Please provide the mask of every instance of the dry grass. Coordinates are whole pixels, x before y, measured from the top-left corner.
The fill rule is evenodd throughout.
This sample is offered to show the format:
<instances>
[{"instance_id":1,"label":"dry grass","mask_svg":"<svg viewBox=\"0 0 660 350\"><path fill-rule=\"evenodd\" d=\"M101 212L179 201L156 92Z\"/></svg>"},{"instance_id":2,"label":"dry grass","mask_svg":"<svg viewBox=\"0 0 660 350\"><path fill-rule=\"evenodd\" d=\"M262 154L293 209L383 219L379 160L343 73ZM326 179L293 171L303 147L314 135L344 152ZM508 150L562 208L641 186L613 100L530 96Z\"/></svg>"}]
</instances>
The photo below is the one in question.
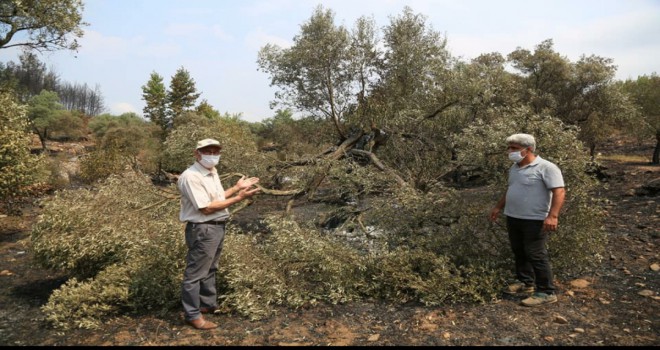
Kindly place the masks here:
<instances>
[{"instance_id":1,"label":"dry grass","mask_svg":"<svg viewBox=\"0 0 660 350\"><path fill-rule=\"evenodd\" d=\"M620 154L611 154L607 155L599 155L596 160L603 161L611 161L621 163L650 163L651 161L649 156L634 155Z\"/></svg>"}]
</instances>

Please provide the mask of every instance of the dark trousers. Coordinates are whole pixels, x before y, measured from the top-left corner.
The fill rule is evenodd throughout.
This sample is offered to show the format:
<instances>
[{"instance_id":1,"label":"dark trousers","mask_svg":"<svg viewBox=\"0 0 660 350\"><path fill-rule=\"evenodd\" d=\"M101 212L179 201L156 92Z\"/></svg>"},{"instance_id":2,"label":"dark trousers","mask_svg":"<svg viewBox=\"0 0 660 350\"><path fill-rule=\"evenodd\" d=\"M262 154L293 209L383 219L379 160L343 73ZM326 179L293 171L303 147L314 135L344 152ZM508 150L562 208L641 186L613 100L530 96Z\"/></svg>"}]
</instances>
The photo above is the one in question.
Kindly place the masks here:
<instances>
[{"instance_id":1,"label":"dark trousers","mask_svg":"<svg viewBox=\"0 0 660 350\"><path fill-rule=\"evenodd\" d=\"M185 235L188 251L182 285L182 302L186 320L193 320L201 317L200 307L217 307L216 282L216 273L225 235L225 229L224 224L216 225L187 223L185 230Z\"/></svg>"},{"instance_id":2,"label":"dark trousers","mask_svg":"<svg viewBox=\"0 0 660 350\"><path fill-rule=\"evenodd\" d=\"M543 220L527 220L514 218L507 216L507 228L511 247L514 255L516 276L519 280L527 285L535 285L537 292L541 292L549 294L554 294L555 290L553 283L553 276L546 245L548 234L542 230L543 226Z\"/></svg>"}]
</instances>

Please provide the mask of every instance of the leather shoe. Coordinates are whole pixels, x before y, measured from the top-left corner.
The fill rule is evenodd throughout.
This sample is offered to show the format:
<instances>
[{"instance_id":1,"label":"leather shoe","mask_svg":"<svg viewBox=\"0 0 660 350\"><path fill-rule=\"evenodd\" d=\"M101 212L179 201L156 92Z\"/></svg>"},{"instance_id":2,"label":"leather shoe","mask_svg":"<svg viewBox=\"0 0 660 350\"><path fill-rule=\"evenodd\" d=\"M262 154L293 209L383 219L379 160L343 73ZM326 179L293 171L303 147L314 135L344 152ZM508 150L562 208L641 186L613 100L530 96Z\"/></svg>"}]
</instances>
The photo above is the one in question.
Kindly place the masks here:
<instances>
[{"instance_id":1,"label":"leather shoe","mask_svg":"<svg viewBox=\"0 0 660 350\"><path fill-rule=\"evenodd\" d=\"M202 317L200 317L200 318L192 320L188 320L184 321L189 325L196 329L203 330L208 330L213 329L218 327L219 326L214 323L206 320Z\"/></svg>"},{"instance_id":2,"label":"leather shoe","mask_svg":"<svg viewBox=\"0 0 660 350\"><path fill-rule=\"evenodd\" d=\"M200 310L201 313L204 314L213 314L219 309L216 307L201 307Z\"/></svg>"}]
</instances>

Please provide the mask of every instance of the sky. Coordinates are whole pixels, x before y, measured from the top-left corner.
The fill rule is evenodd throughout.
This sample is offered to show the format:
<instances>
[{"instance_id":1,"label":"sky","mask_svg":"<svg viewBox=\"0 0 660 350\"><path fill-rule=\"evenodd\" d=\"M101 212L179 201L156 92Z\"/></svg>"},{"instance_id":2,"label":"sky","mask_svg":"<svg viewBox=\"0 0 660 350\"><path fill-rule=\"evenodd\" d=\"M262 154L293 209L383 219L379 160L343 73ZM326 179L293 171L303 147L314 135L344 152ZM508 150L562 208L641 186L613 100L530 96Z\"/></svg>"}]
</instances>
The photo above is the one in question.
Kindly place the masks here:
<instances>
[{"instance_id":1,"label":"sky","mask_svg":"<svg viewBox=\"0 0 660 350\"><path fill-rule=\"evenodd\" d=\"M188 71L201 95L198 102L204 99L221 113L240 114L243 121L256 122L274 116L275 112L268 106L278 88L270 86L270 76L258 70L257 59L258 51L267 44L274 44L284 48L290 47L302 24L308 21L318 4L334 12L336 24L352 28L359 16L373 17L378 28L386 27L392 18L401 16L406 5L415 13L425 15L427 24L447 38L449 53L466 62L484 53L498 52L505 56L519 47L531 51L544 40L552 38L555 51L575 63L584 55L594 55L611 59L618 68L616 78L623 80L660 72L660 0L316 0L84 0L83 20L90 24L83 27L85 34L79 41L81 46L77 52L65 50L43 53L38 57L64 81L100 87L107 113L118 115L130 111L143 115L142 87L149 79L152 72L160 73L167 88L176 70L182 67ZM0 62L18 61L20 49L0 49Z\"/></svg>"}]
</instances>

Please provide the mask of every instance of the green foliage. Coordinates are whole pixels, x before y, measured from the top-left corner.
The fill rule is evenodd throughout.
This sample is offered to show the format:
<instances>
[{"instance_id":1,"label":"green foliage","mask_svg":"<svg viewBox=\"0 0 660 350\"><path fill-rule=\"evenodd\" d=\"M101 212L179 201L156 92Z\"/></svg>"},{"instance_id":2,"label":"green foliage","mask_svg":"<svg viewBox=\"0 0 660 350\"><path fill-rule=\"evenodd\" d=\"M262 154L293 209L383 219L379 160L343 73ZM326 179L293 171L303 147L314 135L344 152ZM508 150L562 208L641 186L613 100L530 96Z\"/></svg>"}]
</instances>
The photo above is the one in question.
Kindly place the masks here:
<instances>
[{"instance_id":1,"label":"green foliage","mask_svg":"<svg viewBox=\"0 0 660 350\"><path fill-rule=\"evenodd\" d=\"M84 7L82 0L8 0L0 3L0 18L4 19L0 23L0 49L19 46L40 51L46 51L63 49L76 50L79 46L76 39L82 37L84 33L81 27L88 24L81 20Z\"/></svg>"},{"instance_id":2,"label":"green foliage","mask_svg":"<svg viewBox=\"0 0 660 350\"><path fill-rule=\"evenodd\" d=\"M59 98L55 92L46 90L42 90L39 94L31 98L28 103L29 107L28 112L28 117L31 122L33 128L43 142L49 137L50 128L55 124L55 117L58 113L58 112L63 110L63 106L59 102Z\"/></svg>"},{"instance_id":3,"label":"green foliage","mask_svg":"<svg viewBox=\"0 0 660 350\"><path fill-rule=\"evenodd\" d=\"M31 239L35 262L41 266L66 271L71 277L68 283L53 294L43 309L47 318L60 328L77 327L93 328L105 319L121 311L168 310L178 303L181 273L185 256L185 244L182 233L183 228L178 219L178 202L175 189L156 189L147 177L134 173L127 173L122 177L111 177L99 184L98 190L81 189L61 191L44 203L43 214L33 228Z\"/></svg>"},{"instance_id":4,"label":"green foliage","mask_svg":"<svg viewBox=\"0 0 660 350\"><path fill-rule=\"evenodd\" d=\"M453 265L447 257L425 250L399 248L392 251L372 257L369 266L374 270L369 271L370 281L369 295L375 297L400 303L412 302L421 302L428 306L435 306L453 302L476 301L484 302L495 294L488 287L488 283L492 283L494 279L490 278L492 271L478 269L471 266L458 267Z\"/></svg>"},{"instance_id":5,"label":"green foliage","mask_svg":"<svg viewBox=\"0 0 660 350\"><path fill-rule=\"evenodd\" d=\"M30 150L31 139L28 129L28 120L26 116L26 106L18 104L11 93L4 91L0 91L0 200L8 212L14 213L13 203L30 192L30 186L35 184L41 180L39 174L44 165L42 157L31 155Z\"/></svg>"},{"instance_id":6,"label":"green foliage","mask_svg":"<svg viewBox=\"0 0 660 350\"><path fill-rule=\"evenodd\" d=\"M210 119L191 113L187 113L177 123L165 142L162 167L167 171L181 173L195 161L193 154L197 141L207 138L213 138L219 140L223 148L221 161L218 169L223 173L233 173L237 172L252 176L265 175L266 155L257 151L256 140L248 125L242 121L231 118L218 118ZM251 160L246 163L246 159Z\"/></svg>"},{"instance_id":7,"label":"green foliage","mask_svg":"<svg viewBox=\"0 0 660 350\"><path fill-rule=\"evenodd\" d=\"M210 119L216 118L220 118L221 116L220 112L214 109L212 105L208 103L207 99L203 99L201 103L195 108L195 112L197 115L204 116Z\"/></svg>"},{"instance_id":8,"label":"green foliage","mask_svg":"<svg viewBox=\"0 0 660 350\"><path fill-rule=\"evenodd\" d=\"M467 271L482 271L488 275L478 277L479 281L489 280L489 283L480 284L472 277L464 282L466 289L482 290L478 300L482 300L490 293L496 293L492 286L496 286L510 266L510 250L505 230L500 227L493 227L485 218L493 199L488 187L481 191L469 190L454 191L449 189L435 188L423 194L408 187L396 192L391 196L379 198L373 201L368 215L365 220L367 224L375 226L382 230L389 249L394 251L411 250L435 253L455 266L463 268ZM457 275L462 276L463 272Z\"/></svg>"},{"instance_id":9,"label":"green foliage","mask_svg":"<svg viewBox=\"0 0 660 350\"><path fill-rule=\"evenodd\" d=\"M640 109L641 120L635 123L631 123L629 128L624 130L638 138L645 138L650 136L654 136L656 140L656 145L652 159L652 164L660 164L660 77L655 72L649 76L644 75L637 78L637 80L628 80L622 83L622 89L629 94Z\"/></svg>"},{"instance_id":10,"label":"green foliage","mask_svg":"<svg viewBox=\"0 0 660 350\"><path fill-rule=\"evenodd\" d=\"M553 41L549 39L538 44L534 53L520 48L509 54L509 59L513 66L522 73L518 78L522 100L537 114L549 114L570 125L579 126L579 138L590 148L592 157L594 156L595 148L606 140L612 132L624 124L635 123L639 118L634 106L624 93L612 82L617 68L610 59L594 56L582 56L578 62L573 63L553 50Z\"/></svg>"},{"instance_id":11,"label":"green foliage","mask_svg":"<svg viewBox=\"0 0 660 350\"><path fill-rule=\"evenodd\" d=\"M285 218L271 217L265 220L271 232L259 243L254 236L244 235L227 235L219 272L223 280L218 283L223 292L221 299L223 305L253 319L258 319L271 315L275 305L282 305L296 308L321 302L339 303L354 300L359 297L359 291L364 282L364 272L366 268L357 252L340 243L324 237L316 231L300 227L296 222Z\"/></svg>"},{"instance_id":12,"label":"green foliage","mask_svg":"<svg viewBox=\"0 0 660 350\"><path fill-rule=\"evenodd\" d=\"M324 201L342 203L356 203L361 199L365 198L369 195L383 193L387 191L392 187L396 186L395 182L383 172L374 167L365 167L352 160L341 159L343 160L324 162L317 162L317 169L321 169L326 168L326 181L322 192L318 196L325 197Z\"/></svg>"},{"instance_id":13,"label":"green foliage","mask_svg":"<svg viewBox=\"0 0 660 350\"><path fill-rule=\"evenodd\" d=\"M84 181L92 182L112 174L119 174L128 166L140 171L153 174L157 171L160 154L160 131L155 124L146 122L134 113L125 113L119 116L114 116L107 114L92 118L89 125L97 139L96 148L89 157L83 158L81 166L84 170L83 177Z\"/></svg>"},{"instance_id":14,"label":"green foliage","mask_svg":"<svg viewBox=\"0 0 660 350\"><path fill-rule=\"evenodd\" d=\"M159 126L163 133L162 138L164 139L166 135L166 131L171 121L170 117L167 112L167 95L168 93L163 82L163 77L155 72L151 72L150 79L142 88L143 93L142 98L145 102L145 106L143 109L144 116L153 123Z\"/></svg>"},{"instance_id":15,"label":"green foliage","mask_svg":"<svg viewBox=\"0 0 660 350\"><path fill-rule=\"evenodd\" d=\"M275 116L263 120L260 124L260 128L254 132L260 137L259 143L261 149L273 149L277 151L278 160L290 160L298 158L306 157L310 154L318 153L318 150L330 147L335 141L334 135L329 130L327 125L312 117L294 119L291 110L278 110Z\"/></svg>"},{"instance_id":16,"label":"green foliage","mask_svg":"<svg viewBox=\"0 0 660 350\"><path fill-rule=\"evenodd\" d=\"M238 173L262 178L262 185L306 191L307 199L332 209L308 219L268 216L265 232L244 232L229 224L218 274L219 300L224 309L256 320L273 314L275 306L302 307L322 302L340 303L367 297L402 303L420 302L430 306L456 302L484 302L495 298L514 265L503 220L489 223L487 214L506 189L507 172L511 165L506 155L506 136L522 132L536 136L538 155L560 166L568 190L558 230L550 235L549 250L556 276L583 272L601 261L605 244L600 203L591 196L598 182L588 174L597 164L591 161L585 143L592 149L613 130L633 121L636 115L624 90L633 95L640 105L651 88L612 85L614 67L610 60L591 55L573 63L552 50L552 40L542 42L533 53L519 48L504 58L500 53L484 54L467 63L455 61L446 49L446 39L427 25L425 17L406 8L383 29L384 41L379 43L373 21L360 17L352 32L334 24L333 12L318 6L289 49L268 45L259 52L259 67L271 75L271 84L278 86L277 101L309 114L296 120L290 110L279 110L275 116L256 125L241 121L241 115L221 115L206 100L192 108L199 95L187 71L180 68L166 92L160 76L154 72L142 91L152 124L142 123L134 115L96 117L89 123L98 140L97 149L81 161L81 176L99 187L93 190L62 191L44 205L44 212L32 234L37 263L71 273L72 279L52 296L44 310L56 327L92 327L103 319L128 311L171 308L179 304L180 278L184 263L183 229L178 221L178 194L173 188L159 189L129 170L142 169L159 153L154 141L160 128L163 152L159 160L164 170L180 174L192 163L197 140L217 138L223 146L220 167L223 183ZM374 139L362 139L338 158L317 156L358 132ZM359 237L357 242L320 229L331 217L343 222L341 229ZM49 96L45 94L34 102L50 116ZM455 170L474 186L460 189L464 183L448 177ZM374 159L354 150L368 150L382 162L386 171L379 170ZM258 149L278 149L277 157ZM407 183L394 182L390 170ZM519 73L506 71L509 62Z\"/></svg>"},{"instance_id":17,"label":"green foliage","mask_svg":"<svg viewBox=\"0 0 660 350\"><path fill-rule=\"evenodd\" d=\"M0 82L8 88L15 91L19 101L23 102L28 101L30 97L37 95L43 90L56 91L59 79L56 73L48 70L45 63L39 61L37 53L29 51L23 51L19 57L19 63L17 64L11 61L4 65L0 64L1 75Z\"/></svg>"},{"instance_id":18,"label":"green foliage","mask_svg":"<svg viewBox=\"0 0 660 350\"><path fill-rule=\"evenodd\" d=\"M66 284L53 291L48 301L42 308L47 320L55 327L64 330L79 328L92 329L100 328L102 321L110 316L118 314L128 298L128 280L117 265L111 265L94 279L80 281L75 278L69 279Z\"/></svg>"},{"instance_id":19,"label":"green foliage","mask_svg":"<svg viewBox=\"0 0 660 350\"><path fill-rule=\"evenodd\" d=\"M195 102L201 94L197 92L194 79L190 75L186 68L180 67L172 78L166 98L171 115L171 119L174 120L194 106ZM152 80L155 78L152 74Z\"/></svg>"},{"instance_id":20,"label":"green foliage","mask_svg":"<svg viewBox=\"0 0 660 350\"><path fill-rule=\"evenodd\" d=\"M145 125L145 121L135 113L130 112L116 116L109 114L104 114L91 118L88 126L97 140L102 140L109 131L113 129L123 129L144 128Z\"/></svg>"},{"instance_id":21,"label":"green foliage","mask_svg":"<svg viewBox=\"0 0 660 350\"><path fill-rule=\"evenodd\" d=\"M594 265L601 260L605 242L604 233L600 224L603 213L599 208L598 202L590 196L598 182L589 174L589 170L594 166L577 135L578 129L566 125L555 118L538 116L524 110L519 109L512 111L496 123L478 123L468 128L455 139L458 145L458 162L473 169L497 188L498 196L489 200L492 207L506 189L506 179L511 163L506 156L506 147L505 140L509 135L521 132L535 135L537 147L536 154L558 165L562 172L566 188L566 199L560 218L561 227L557 232L552 234L550 239L551 259L557 271L566 273L580 271ZM483 215L487 214L488 210L484 210Z\"/></svg>"},{"instance_id":22,"label":"green foliage","mask_svg":"<svg viewBox=\"0 0 660 350\"><path fill-rule=\"evenodd\" d=\"M384 67L380 75L384 77L378 89L388 97L388 108L395 111L426 113L430 105L434 103L439 90L444 87L442 83L446 78L445 76L451 57L446 48L446 39L427 24L425 15L413 13L411 7L405 7L401 15L390 19L390 25L384 28L384 43L387 49L384 54L383 63Z\"/></svg>"},{"instance_id":23,"label":"green foliage","mask_svg":"<svg viewBox=\"0 0 660 350\"><path fill-rule=\"evenodd\" d=\"M28 103L28 115L33 129L39 136L43 146L45 147L45 141L49 139L70 140L79 140L87 137L87 121L81 112L65 110L56 92L46 90L42 90L39 94L31 98Z\"/></svg>"},{"instance_id":24,"label":"green foliage","mask_svg":"<svg viewBox=\"0 0 660 350\"><path fill-rule=\"evenodd\" d=\"M351 62L349 33L345 27L334 25L334 14L332 10L324 10L322 6L318 6L308 21L301 26L301 34L295 37L292 47L285 49L269 44L262 48L259 53L258 63L261 70L271 75L271 84L279 87L280 91L276 92L277 101L272 102L273 106L278 103L299 110L305 110L318 118L330 121L336 129L338 135L343 136L345 131L342 123L354 97L351 73L349 69Z\"/></svg>"},{"instance_id":25,"label":"green foliage","mask_svg":"<svg viewBox=\"0 0 660 350\"><path fill-rule=\"evenodd\" d=\"M640 129L638 124L634 129L636 134L642 132L642 135L650 135L654 136L660 131L660 77L654 72L653 74L640 76L635 80L626 80L623 84L623 90L630 94L632 98L641 109L645 122Z\"/></svg>"},{"instance_id":26,"label":"green foliage","mask_svg":"<svg viewBox=\"0 0 660 350\"><path fill-rule=\"evenodd\" d=\"M54 140L71 141L77 141L85 139L88 133L87 132L86 119L81 112L63 110L59 110L54 113L53 114L51 122L49 124L49 138Z\"/></svg>"}]
</instances>

